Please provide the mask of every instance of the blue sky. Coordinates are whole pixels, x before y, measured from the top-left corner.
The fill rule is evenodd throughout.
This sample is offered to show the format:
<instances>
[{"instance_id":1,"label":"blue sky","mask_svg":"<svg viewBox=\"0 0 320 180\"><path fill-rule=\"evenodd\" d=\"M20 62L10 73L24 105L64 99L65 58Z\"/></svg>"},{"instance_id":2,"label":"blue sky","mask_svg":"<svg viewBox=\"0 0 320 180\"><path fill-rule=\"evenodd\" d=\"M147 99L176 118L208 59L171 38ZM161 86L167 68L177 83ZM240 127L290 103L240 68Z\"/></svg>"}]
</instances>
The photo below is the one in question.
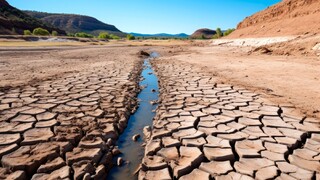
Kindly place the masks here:
<instances>
[{"instance_id":1,"label":"blue sky","mask_svg":"<svg viewBox=\"0 0 320 180\"><path fill-rule=\"evenodd\" d=\"M217 27L224 29L236 27L236 25L246 17L251 15L272 5L282 0L27 0L6 0L13 6L25 10L33 10L45 12L66 13L79 14L92 16L106 23L115 25L119 29L124 32L151 33L185 33L190 34L200 28L209 28L214 29Z\"/></svg>"}]
</instances>

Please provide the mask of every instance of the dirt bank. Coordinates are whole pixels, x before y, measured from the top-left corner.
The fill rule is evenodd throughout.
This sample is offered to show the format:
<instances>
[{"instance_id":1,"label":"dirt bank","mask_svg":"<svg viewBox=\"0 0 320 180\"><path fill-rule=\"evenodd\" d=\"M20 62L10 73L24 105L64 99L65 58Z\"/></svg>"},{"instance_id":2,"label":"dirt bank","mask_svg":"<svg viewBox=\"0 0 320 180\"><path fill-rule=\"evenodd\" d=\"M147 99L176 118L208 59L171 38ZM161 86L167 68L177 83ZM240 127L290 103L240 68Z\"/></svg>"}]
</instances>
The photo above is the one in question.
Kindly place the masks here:
<instances>
[{"instance_id":1,"label":"dirt bank","mask_svg":"<svg viewBox=\"0 0 320 180\"><path fill-rule=\"evenodd\" d=\"M231 34L228 38L261 37L269 37L280 36L295 35L312 34L320 32L320 0L285 0L277 4L255 14L249 17L248 17L238 24L236 31Z\"/></svg>"}]
</instances>

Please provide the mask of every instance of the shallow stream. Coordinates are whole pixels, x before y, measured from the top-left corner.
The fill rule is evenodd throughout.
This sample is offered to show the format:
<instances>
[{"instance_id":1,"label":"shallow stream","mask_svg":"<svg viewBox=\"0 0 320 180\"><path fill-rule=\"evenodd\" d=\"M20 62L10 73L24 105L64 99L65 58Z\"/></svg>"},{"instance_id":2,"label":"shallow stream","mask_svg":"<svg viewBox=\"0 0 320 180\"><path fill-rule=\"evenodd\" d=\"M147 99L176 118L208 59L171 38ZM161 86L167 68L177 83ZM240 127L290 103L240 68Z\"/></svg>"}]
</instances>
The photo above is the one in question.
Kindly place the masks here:
<instances>
[{"instance_id":1,"label":"shallow stream","mask_svg":"<svg viewBox=\"0 0 320 180\"><path fill-rule=\"evenodd\" d=\"M144 142L143 138L143 129L146 125L152 127L152 122L155 115L153 111L157 108L157 104L151 105L150 101L158 100L158 95L159 90L158 85L158 80L151 66L150 61L153 58L157 57L159 55L156 53L152 53L150 58L144 60L143 69L141 76L144 79L140 82L140 86L144 88L140 92L137 98L139 99L139 106L136 112L130 116L127 127L123 133L119 137L117 145L119 149L122 153L115 158L121 157L126 162L121 166L116 166L112 168L108 175L107 179L118 180L137 179L137 175L133 175L138 168L144 155L144 147L141 146ZM139 134L142 136L136 142L131 139L135 134Z\"/></svg>"}]
</instances>

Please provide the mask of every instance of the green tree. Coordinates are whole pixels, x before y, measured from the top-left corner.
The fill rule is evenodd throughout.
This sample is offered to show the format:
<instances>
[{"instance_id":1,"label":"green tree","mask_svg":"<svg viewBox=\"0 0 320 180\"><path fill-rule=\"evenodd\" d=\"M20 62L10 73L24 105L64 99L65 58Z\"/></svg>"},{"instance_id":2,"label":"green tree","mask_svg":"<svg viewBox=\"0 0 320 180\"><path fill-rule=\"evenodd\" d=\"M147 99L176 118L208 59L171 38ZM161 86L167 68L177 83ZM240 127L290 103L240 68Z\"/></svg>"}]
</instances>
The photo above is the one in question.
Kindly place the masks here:
<instances>
[{"instance_id":1,"label":"green tree","mask_svg":"<svg viewBox=\"0 0 320 180\"><path fill-rule=\"evenodd\" d=\"M111 39L115 39L116 40L120 39L120 37L113 34L110 34Z\"/></svg>"},{"instance_id":2,"label":"green tree","mask_svg":"<svg viewBox=\"0 0 320 180\"><path fill-rule=\"evenodd\" d=\"M58 36L58 32L56 31L52 31L52 36Z\"/></svg>"},{"instance_id":3,"label":"green tree","mask_svg":"<svg viewBox=\"0 0 320 180\"><path fill-rule=\"evenodd\" d=\"M24 35L32 35L31 31L29 30L24 30Z\"/></svg>"},{"instance_id":4,"label":"green tree","mask_svg":"<svg viewBox=\"0 0 320 180\"><path fill-rule=\"evenodd\" d=\"M128 40L135 40L135 36L134 36L130 34L128 34L127 37Z\"/></svg>"},{"instance_id":5,"label":"green tree","mask_svg":"<svg viewBox=\"0 0 320 180\"><path fill-rule=\"evenodd\" d=\"M219 38L217 34L216 34L212 36L212 39L218 39Z\"/></svg>"},{"instance_id":6,"label":"green tree","mask_svg":"<svg viewBox=\"0 0 320 180\"><path fill-rule=\"evenodd\" d=\"M49 31L45 29L41 28L37 28L33 30L33 35L46 36L50 35Z\"/></svg>"},{"instance_id":7,"label":"green tree","mask_svg":"<svg viewBox=\"0 0 320 180\"><path fill-rule=\"evenodd\" d=\"M220 28L217 28L216 31L217 38L219 38L223 36L223 34Z\"/></svg>"},{"instance_id":8,"label":"green tree","mask_svg":"<svg viewBox=\"0 0 320 180\"><path fill-rule=\"evenodd\" d=\"M67 36L71 37L75 37L75 34L71 33L67 33Z\"/></svg>"},{"instance_id":9,"label":"green tree","mask_svg":"<svg viewBox=\"0 0 320 180\"><path fill-rule=\"evenodd\" d=\"M81 33L77 33L76 32L75 37L90 38L93 38L94 36L90 34L88 34L84 32L79 32Z\"/></svg>"},{"instance_id":10,"label":"green tree","mask_svg":"<svg viewBox=\"0 0 320 180\"><path fill-rule=\"evenodd\" d=\"M223 36L227 36L233 32L234 31L236 30L233 28L232 29L228 29L224 32Z\"/></svg>"},{"instance_id":11,"label":"green tree","mask_svg":"<svg viewBox=\"0 0 320 180\"><path fill-rule=\"evenodd\" d=\"M100 32L99 36L97 37L100 39L111 39L111 35L110 37L109 33L105 32Z\"/></svg>"}]
</instances>

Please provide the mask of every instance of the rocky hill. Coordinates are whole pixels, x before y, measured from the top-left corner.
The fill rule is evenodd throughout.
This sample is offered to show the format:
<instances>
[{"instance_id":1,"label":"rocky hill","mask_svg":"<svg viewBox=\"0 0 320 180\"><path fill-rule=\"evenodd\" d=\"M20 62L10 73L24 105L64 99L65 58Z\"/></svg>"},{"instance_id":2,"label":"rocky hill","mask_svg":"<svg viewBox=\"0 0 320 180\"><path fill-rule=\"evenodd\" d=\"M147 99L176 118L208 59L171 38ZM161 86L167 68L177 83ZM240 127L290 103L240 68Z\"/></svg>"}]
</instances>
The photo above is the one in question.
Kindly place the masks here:
<instances>
[{"instance_id":1,"label":"rocky hill","mask_svg":"<svg viewBox=\"0 0 320 180\"><path fill-rule=\"evenodd\" d=\"M238 24L236 31L231 34L228 38L251 37L262 37L283 36L292 35L311 34L320 33L320 0L283 0L283 1L251 16L246 18L242 22Z\"/></svg>"},{"instance_id":2,"label":"rocky hill","mask_svg":"<svg viewBox=\"0 0 320 180\"><path fill-rule=\"evenodd\" d=\"M194 32L190 37L193 38L197 39L198 38L206 38L211 39L213 36L214 34L215 36L216 32L217 31L205 28L204 29L200 29Z\"/></svg>"},{"instance_id":3,"label":"rocky hill","mask_svg":"<svg viewBox=\"0 0 320 180\"><path fill-rule=\"evenodd\" d=\"M44 28L51 32L56 31L60 34L65 34L65 31L59 29L45 23L37 19L30 16L16 8L11 6L6 0L0 0L0 34L23 34L23 30L28 30L33 31L33 29L40 27Z\"/></svg>"},{"instance_id":4,"label":"rocky hill","mask_svg":"<svg viewBox=\"0 0 320 180\"><path fill-rule=\"evenodd\" d=\"M126 34L122 32L113 25L106 24L92 17L80 15L68 14L59 14L47 13L32 11L23 11L26 13L31 16L39 19L47 23L64 30L69 33L85 32L90 34L97 35L102 31L108 32L119 36L125 36Z\"/></svg>"}]
</instances>

